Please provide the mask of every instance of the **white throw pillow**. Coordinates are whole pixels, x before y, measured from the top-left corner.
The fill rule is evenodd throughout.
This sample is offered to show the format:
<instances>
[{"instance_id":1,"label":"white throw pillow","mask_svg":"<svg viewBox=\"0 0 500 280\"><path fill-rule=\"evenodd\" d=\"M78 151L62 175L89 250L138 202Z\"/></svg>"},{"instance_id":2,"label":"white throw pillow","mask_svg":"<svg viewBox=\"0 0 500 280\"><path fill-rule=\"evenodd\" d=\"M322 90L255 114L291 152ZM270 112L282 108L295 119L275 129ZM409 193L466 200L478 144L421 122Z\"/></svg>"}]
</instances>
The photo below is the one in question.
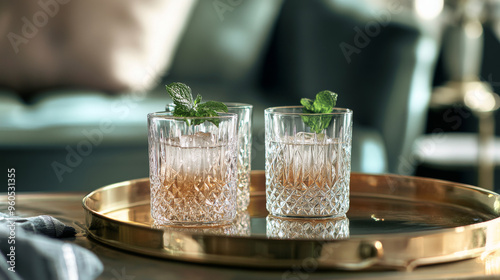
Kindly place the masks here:
<instances>
[{"instance_id":1,"label":"white throw pillow","mask_svg":"<svg viewBox=\"0 0 500 280\"><path fill-rule=\"evenodd\" d=\"M89 88L111 92L147 89L154 84L155 79L169 68L173 58L175 50L196 0L105 0L50 0L22 1L0 0L0 39L0 83L0 87L7 87L20 92L34 92L39 90L61 86Z\"/></svg>"}]
</instances>

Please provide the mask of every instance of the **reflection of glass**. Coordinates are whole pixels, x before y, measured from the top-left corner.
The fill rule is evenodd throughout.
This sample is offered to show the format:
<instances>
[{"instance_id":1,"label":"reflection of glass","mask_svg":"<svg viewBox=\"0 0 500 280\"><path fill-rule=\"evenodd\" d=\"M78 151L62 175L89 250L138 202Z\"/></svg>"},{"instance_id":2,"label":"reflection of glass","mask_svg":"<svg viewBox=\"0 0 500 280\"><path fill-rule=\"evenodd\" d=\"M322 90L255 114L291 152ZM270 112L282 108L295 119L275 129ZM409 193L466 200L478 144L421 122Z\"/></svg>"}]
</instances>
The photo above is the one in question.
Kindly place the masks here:
<instances>
[{"instance_id":1,"label":"reflection of glass","mask_svg":"<svg viewBox=\"0 0 500 280\"><path fill-rule=\"evenodd\" d=\"M188 124L186 120L203 120L209 118L193 118L173 117L172 113L162 112L148 115L151 201L151 215L157 224L187 224L196 225L207 224L230 223L236 215L236 153L237 143L236 124L237 116L233 114L221 114L217 117L210 117L209 120L217 120L218 126L208 121L196 126Z\"/></svg>"},{"instance_id":2,"label":"reflection of glass","mask_svg":"<svg viewBox=\"0 0 500 280\"><path fill-rule=\"evenodd\" d=\"M279 217L268 215L266 219L266 231L267 237L283 239L344 239L349 237L349 220L346 216L342 216L333 218L309 219L301 218L291 218Z\"/></svg>"},{"instance_id":3,"label":"reflection of glass","mask_svg":"<svg viewBox=\"0 0 500 280\"><path fill-rule=\"evenodd\" d=\"M253 105L241 103L225 102L229 113L233 113L238 115L238 179L237 202L238 209L244 210L248 207L250 199L250 183L251 161L252 127L252 111ZM168 104L165 110L169 112L174 110L174 104Z\"/></svg>"},{"instance_id":4,"label":"reflection of glass","mask_svg":"<svg viewBox=\"0 0 500 280\"><path fill-rule=\"evenodd\" d=\"M235 235L240 236L251 236L251 222L250 215L249 211L247 211L239 210L237 214L235 219L231 225L235 228Z\"/></svg>"},{"instance_id":5,"label":"reflection of glass","mask_svg":"<svg viewBox=\"0 0 500 280\"><path fill-rule=\"evenodd\" d=\"M174 232L178 232L190 234L211 235L236 236L251 236L250 215L248 211L238 211L235 218L231 223L227 225L211 226L198 226L194 227L184 226L167 226L157 223L153 223L152 227L158 229L163 229L167 231Z\"/></svg>"},{"instance_id":6,"label":"reflection of glass","mask_svg":"<svg viewBox=\"0 0 500 280\"><path fill-rule=\"evenodd\" d=\"M349 208L349 193L351 150L352 118L352 111L348 109L336 108L332 113L324 114L303 114L301 105L293 107L279 107L265 109L266 145L266 207L270 214L281 216L304 217L324 217L345 215ZM329 125L319 133L312 133L303 120L307 118L308 122L324 123L329 121Z\"/></svg>"}]
</instances>

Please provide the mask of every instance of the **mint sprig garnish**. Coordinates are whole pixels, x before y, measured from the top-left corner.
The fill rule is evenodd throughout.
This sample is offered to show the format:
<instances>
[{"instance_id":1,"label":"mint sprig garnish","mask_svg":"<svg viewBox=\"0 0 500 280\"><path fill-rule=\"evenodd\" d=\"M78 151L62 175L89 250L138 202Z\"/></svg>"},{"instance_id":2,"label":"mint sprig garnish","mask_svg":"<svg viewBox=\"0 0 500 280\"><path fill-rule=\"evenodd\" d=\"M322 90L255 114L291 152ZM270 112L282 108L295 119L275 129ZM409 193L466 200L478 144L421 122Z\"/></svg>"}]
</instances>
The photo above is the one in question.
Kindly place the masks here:
<instances>
[{"instance_id":1,"label":"mint sprig garnish","mask_svg":"<svg viewBox=\"0 0 500 280\"><path fill-rule=\"evenodd\" d=\"M167 91L173 101L174 105L173 116L180 117L213 117L218 116L218 112L228 112L227 106L223 102L209 101L201 103L202 99L201 95L197 95L196 99L193 100L192 91L190 87L182 83L175 82L166 86ZM214 124L218 127L220 120L218 119L212 119L195 119L191 121L192 126L201 124L206 121L208 121ZM189 125L189 122L186 118L186 121Z\"/></svg>"},{"instance_id":2,"label":"mint sprig garnish","mask_svg":"<svg viewBox=\"0 0 500 280\"><path fill-rule=\"evenodd\" d=\"M314 101L310 99L306 98L302 98L300 102L304 106L303 113L313 114L324 113L331 113L336 105L337 98L337 94L327 90L325 90L318 93ZM331 121L332 116L326 115L303 115L302 119L306 125L310 127L311 131L318 134L328 127Z\"/></svg>"}]
</instances>

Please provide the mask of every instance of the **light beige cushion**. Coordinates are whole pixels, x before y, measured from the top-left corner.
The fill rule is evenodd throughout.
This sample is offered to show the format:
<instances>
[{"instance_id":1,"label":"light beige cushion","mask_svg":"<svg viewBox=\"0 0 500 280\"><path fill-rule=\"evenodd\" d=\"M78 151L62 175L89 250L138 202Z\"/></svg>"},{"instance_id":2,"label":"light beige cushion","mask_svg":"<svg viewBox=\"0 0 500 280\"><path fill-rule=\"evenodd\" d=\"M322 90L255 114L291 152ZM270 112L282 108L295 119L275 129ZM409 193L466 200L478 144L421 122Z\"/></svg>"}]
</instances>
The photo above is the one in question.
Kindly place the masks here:
<instances>
[{"instance_id":1,"label":"light beige cushion","mask_svg":"<svg viewBox=\"0 0 500 280\"><path fill-rule=\"evenodd\" d=\"M58 86L84 87L113 92L131 90L144 90L154 84L154 80L170 66L174 52L196 0L105 0L52 0L20 1L0 0L0 39L0 66L0 85L19 91L33 91Z\"/></svg>"}]
</instances>

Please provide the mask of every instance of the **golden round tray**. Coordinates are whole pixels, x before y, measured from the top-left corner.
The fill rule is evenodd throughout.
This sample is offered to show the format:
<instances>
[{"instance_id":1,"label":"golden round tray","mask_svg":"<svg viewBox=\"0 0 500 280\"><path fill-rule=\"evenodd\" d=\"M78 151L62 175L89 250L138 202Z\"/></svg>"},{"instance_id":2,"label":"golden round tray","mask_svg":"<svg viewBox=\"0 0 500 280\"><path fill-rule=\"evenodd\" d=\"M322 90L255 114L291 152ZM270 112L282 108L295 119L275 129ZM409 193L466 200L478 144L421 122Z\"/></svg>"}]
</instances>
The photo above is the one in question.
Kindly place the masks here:
<instances>
[{"instance_id":1,"label":"golden round tray","mask_svg":"<svg viewBox=\"0 0 500 280\"><path fill-rule=\"evenodd\" d=\"M217 227L156 227L150 216L150 191L148 179L131 180L103 187L85 196L83 200L86 228L91 238L117 248L150 256L200 263L271 268L300 267L353 270L370 269L412 269L418 266L455 261L476 257L482 253L498 249L500 245L500 195L483 189L445 181L416 177L392 175L372 175L356 173L351 174L350 209L346 218L311 220L307 219L287 219L269 216L265 207L265 176L263 171L253 171L251 177L251 202L247 211L240 212L232 225Z\"/></svg>"}]
</instances>

